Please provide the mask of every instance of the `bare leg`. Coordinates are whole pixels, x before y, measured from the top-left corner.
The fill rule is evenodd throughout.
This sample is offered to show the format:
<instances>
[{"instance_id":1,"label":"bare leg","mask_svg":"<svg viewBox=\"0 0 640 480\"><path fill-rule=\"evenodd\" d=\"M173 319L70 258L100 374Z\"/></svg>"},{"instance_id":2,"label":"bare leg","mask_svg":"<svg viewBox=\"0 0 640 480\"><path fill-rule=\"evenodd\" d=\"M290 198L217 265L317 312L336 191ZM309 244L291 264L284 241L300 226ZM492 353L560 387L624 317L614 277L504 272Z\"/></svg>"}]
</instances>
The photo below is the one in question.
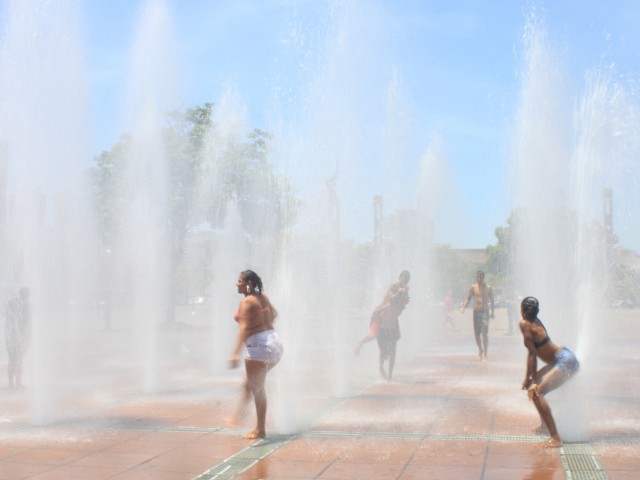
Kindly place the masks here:
<instances>
[{"instance_id":1,"label":"bare leg","mask_svg":"<svg viewBox=\"0 0 640 480\"><path fill-rule=\"evenodd\" d=\"M484 353L482 344L480 334L476 334L475 337L476 343L478 347L479 351L479 358L482 359Z\"/></svg>"},{"instance_id":2,"label":"bare leg","mask_svg":"<svg viewBox=\"0 0 640 480\"><path fill-rule=\"evenodd\" d=\"M395 364L395 356L396 358L395 346L394 346L391 351L389 357L389 370L388 374L387 381L390 382L392 381L392 377Z\"/></svg>"},{"instance_id":3,"label":"bare leg","mask_svg":"<svg viewBox=\"0 0 640 480\"><path fill-rule=\"evenodd\" d=\"M483 348L483 352L482 359L485 360L487 359L488 345L488 335L486 331L485 330L482 334Z\"/></svg>"},{"instance_id":4,"label":"bare leg","mask_svg":"<svg viewBox=\"0 0 640 480\"><path fill-rule=\"evenodd\" d=\"M268 366L266 363L252 360L245 360L245 364L247 375L247 382L250 390L253 395L256 409L257 423L254 430L244 435L243 438L251 439L266 438L266 428L265 430L267 402L265 387L266 374L268 370Z\"/></svg>"},{"instance_id":5,"label":"bare leg","mask_svg":"<svg viewBox=\"0 0 640 480\"><path fill-rule=\"evenodd\" d=\"M542 424L546 427L549 433L551 440L545 444L545 447L561 447L563 443L559 436L555 422L549 405L544 396L551 391L557 388L564 383L568 378L562 371L557 368L546 369L549 373L543 376L539 385L532 385L529 390L529 394L542 420ZM538 372L538 378L540 378L540 372Z\"/></svg>"},{"instance_id":6,"label":"bare leg","mask_svg":"<svg viewBox=\"0 0 640 480\"><path fill-rule=\"evenodd\" d=\"M230 426L234 428L240 427L239 426L246 413L247 406L251 398L251 391L248 384L247 380L243 381L242 389L241 398L238 405L236 410L233 416L227 417L224 418L225 422Z\"/></svg>"},{"instance_id":7,"label":"bare leg","mask_svg":"<svg viewBox=\"0 0 640 480\"><path fill-rule=\"evenodd\" d=\"M354 351L355 355L359 355L361 349L364 344L369 342L375 339L375 337L370 334L368 334L360 340L356 345L354 349Z\"/></svg>"},{"instance_id":8,"label":"bare leg","mask_svg":"<svg viewBox=\"0 0 640 480\"><path fill-rule=\"evenodd\" d=\"M536 379L535 383L540 384L545 376L553 367L552 365L548 364L539 369L536 373ZM549 434L549 431L544 422L544 419L540 415L540 422L541 422L539 426L533 430L534 433L541 434Z\"/></svg>"},{"instance_id":9,"label":"bare leg","mask_svg":"<svg viewBox=\"0 0 640 480\"><path fill-rule=\"evenodd\" d=\"M551 410L547 401L542 395L533 393L533 401L536 408L545 425L549 432L551 439L545 446L554 447L562 446L562 441L559 436Z\"/></svg>"},{"instance_id":10,"label":"bare leg","mask_svg":"<svg viewBox=\"0 0 640 480\"><path fill-rule=\"evenodd\" d=\"M379 371L382 378L387 379L387 374L385 370L384 365L385 358L383 353L381 352L380 351L379 360Z\"/></svg>"}]
</instances>

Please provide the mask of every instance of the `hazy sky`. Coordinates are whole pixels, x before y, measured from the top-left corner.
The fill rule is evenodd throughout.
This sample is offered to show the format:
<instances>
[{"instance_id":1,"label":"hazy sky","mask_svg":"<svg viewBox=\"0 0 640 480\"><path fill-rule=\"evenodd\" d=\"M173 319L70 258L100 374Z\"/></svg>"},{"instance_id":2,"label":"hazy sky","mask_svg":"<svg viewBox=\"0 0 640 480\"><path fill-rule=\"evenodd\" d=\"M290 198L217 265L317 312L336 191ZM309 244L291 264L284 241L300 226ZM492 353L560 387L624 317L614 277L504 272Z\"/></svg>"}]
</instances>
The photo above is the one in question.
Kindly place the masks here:
<instances>
[{"instance_id":1,"label":"hazy sky","mask_svg":"<svg viewBox=\"0 0 640 480\"><path fill-rule=\"evenodd\" d=\"M512 146L510 137L518 110L524 54L523 37L528 18L539 18L567 75L569 88L582 89L587 71L612 70L633 96L640 67L640 3L634 0L558 0L539 2L508 0L403 0L346 2L254 0L184 0L167 3L169 27L165 33L174 51L167 51L166 58L178 80L180 102L185 106L222 102L231 89L249 128L260 128L281 136L275 142L297 139L300 145L280 148L279 168L304 190L306 182L329 177L340 163L340 183L362 185L362 199L356 194L342 198L344 235L368 236L372 227L371 192L385 195L385 210L415 206L415 182L426 156L437 157L437 178L427 182L429 189L443 189L441 199L430 211L435 218L435 240L455 247L480 248L495 242L494 227L504 225L510 209L508 175ZM89 0L80 8L86 39L85 54L95 135L95 154L110 147L126 128L124 99L131 72L131 54L140 26L143 3L132 0ZM290 156L304 157L316 168L323 151L333 159L306 178L304 159L290 160ZM348 166L342 157L345 151L365 157ZM629 232L622 242L636 248L635 236ZM317 145L326 139L325 151Z\"/></svg>"}]
</instances>

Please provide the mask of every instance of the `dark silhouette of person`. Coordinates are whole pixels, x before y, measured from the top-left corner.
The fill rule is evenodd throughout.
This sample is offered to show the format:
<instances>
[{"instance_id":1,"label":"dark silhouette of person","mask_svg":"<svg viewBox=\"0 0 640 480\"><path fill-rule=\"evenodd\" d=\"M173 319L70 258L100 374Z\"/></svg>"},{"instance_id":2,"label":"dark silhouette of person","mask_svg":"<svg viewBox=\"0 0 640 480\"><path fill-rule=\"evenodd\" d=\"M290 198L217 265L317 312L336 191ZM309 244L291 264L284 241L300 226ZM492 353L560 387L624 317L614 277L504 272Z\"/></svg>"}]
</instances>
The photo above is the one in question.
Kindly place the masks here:
<instances>
[{"instance_id":1,"label":"dark silhouette of person","mask_svg":"<svg viewBox=\"0 0 640 480\"><path fill-rule=\"evenodd\" d=\"M399 324L399 317L409 301L408 293L403 289L391 298L389 302L377 310L379 318L379 325L376 339L379 347L379 367L381 376L389 382L393 381L392 380L396 357L396 351L397 343L401 336ZM388 359L388 371L385 371L384 364Z\"/></svg>"},{"instance_id":2,"label":"dark silhouette of person","mask_svg":"<svg viewBox=\"0 0 640 480\"><path fill-rule=\"evenodd\" d=\"M8 366L8 384L9 388L22 388L22 371L24 355L31 345L31 332L32 328L31 319L31 306L29 301L30 291L26 286L20 289L18 297L11 299L8 303L6 310L5 337L7 350L9 359Z\"/></svg>"},{"instance_id":3,"label":"dark silhouette of person","mask_svg":"<svg viewBox=\"0 0 640 480\"><path fill-rule=\"evenodd\" d=\"M382 301L374 310L370 318L369 333L362 338L356 345L354 348L354 354L359 355L361 349L364 344L376 339L381 317L381 310L385 309L390 303L393 297L406 294L408 303L408 283L410 279L410 272L405 270L400 273L398 281L391 284L386 293Z\"/></svg>"}]
</instances>

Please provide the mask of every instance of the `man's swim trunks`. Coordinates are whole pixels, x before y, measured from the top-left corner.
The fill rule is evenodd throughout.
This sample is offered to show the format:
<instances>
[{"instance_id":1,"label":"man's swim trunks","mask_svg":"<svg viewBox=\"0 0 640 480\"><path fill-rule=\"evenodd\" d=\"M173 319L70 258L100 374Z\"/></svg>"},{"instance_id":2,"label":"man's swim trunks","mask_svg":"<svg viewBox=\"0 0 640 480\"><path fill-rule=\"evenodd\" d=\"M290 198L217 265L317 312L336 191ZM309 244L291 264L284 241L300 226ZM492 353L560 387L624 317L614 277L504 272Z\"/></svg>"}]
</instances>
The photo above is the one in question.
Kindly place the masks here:
<instances>
[{"instance_id":1,"label":"man's swim trunks","mask_svg":"<svg viewBox=\"0 0 640 480\"><path fill-rule=\"evenodd\" d=\"M477 310L473 309L473 316L474 330L475 336L479 336L482 333L488 334L489 320L489 316L488 311L484 310Z\"/></svg>"}]
</instances>

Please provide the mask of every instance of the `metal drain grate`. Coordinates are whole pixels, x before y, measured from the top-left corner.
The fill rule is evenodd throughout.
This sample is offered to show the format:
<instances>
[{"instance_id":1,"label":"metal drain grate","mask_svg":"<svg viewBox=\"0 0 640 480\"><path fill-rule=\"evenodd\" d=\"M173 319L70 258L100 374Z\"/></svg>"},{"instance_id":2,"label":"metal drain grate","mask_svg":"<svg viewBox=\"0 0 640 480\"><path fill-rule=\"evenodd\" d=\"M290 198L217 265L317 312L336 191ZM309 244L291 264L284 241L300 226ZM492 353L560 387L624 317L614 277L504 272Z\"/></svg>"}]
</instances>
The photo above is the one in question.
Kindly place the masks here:
<instances>
[{"instance_id":1,"label":"metal drain grate","mask_svg":"<svg viewBox=\"0 0 640 480\"><path fill-rule=\"evenodd\" d=\"M595 455L594 451L590 444L569 444L565 443L562 447L562 453L566 455Z\"/></svg>"},{"instance_id":2,"label":"metal drain grate","mask_svg":"<svg viewBox=\"0 0 640 480\"><path fill-rule=\"evenodd\" d=\"M241 473L248 469L259 461L280 448L292 439L295 436L276 436L256 443L240 451L236 454L226 459L212 468L193 478L193 480L229 480L234 478Z\"/></svg>"},{"instance_id":3,"label":"metal drain grate","mask_svg":"<svg viewBox=\"0 0 640 480\"><path fill-rule=\"evenodd\" d=\"M585 444L565 444L561 449L560 456L566 478L572 480L608 480L608 476L600 464L594 451L591 445Z\"/></svg>"},{"instance_id":4,"label":"metal drain grate","mask_svg":"<svg viewBox=\"0 0 640 480\"><path fill-rule=\"evenodd\" d=\"M594 457L590 455L564 455L564 461L569 470L576 471L596 471L600 469L598 463Z\"/></svg>"},{"instance_id":5,"label":"metal drain grate","mask_svg":"<svg viewBox=\"0 0 640 480\"><path fill-rule=\"evenodd\" d=\"M565 471L566 478L569 480L609 480L609 478L605 472L591 472L583 471L569 472Z\"/></svg>"},{"instance_id":6,"label":"metal drain grate","mask_svg":"<svg viewBox=\"0 0 640 480\"><path fill-rule=\"evenodd\" d=\"M197 476L192 480L229 480L234 478L286 444L293 439L300 437L369 438L395 438L424 440L483 441L517 443L539 443L543 438L539 436L482 435L440 434L425 434L417 432L398 433L394 432L357 432L335 431L309 431L300 434L290 435L274 436L251 445ZM600 464L595 452L590 444L564 444L559 451L565 477L569 480L609 480L607 473ZM593 443L616 444L640 444L640 438L599 438ZM222 433L221 429L211 433Z\"/></svg>"},{"instance_id":7,"label":"metal drain grate","mask_svg":"<svg viewBox=\"0 0 640 480\"><path fill-rule=\"evenodd\" d=\"M636 437L596 437L591 439L591 443L603 444L616 445L640 445L640 438Z\"/></svg>"}]
</instances>

